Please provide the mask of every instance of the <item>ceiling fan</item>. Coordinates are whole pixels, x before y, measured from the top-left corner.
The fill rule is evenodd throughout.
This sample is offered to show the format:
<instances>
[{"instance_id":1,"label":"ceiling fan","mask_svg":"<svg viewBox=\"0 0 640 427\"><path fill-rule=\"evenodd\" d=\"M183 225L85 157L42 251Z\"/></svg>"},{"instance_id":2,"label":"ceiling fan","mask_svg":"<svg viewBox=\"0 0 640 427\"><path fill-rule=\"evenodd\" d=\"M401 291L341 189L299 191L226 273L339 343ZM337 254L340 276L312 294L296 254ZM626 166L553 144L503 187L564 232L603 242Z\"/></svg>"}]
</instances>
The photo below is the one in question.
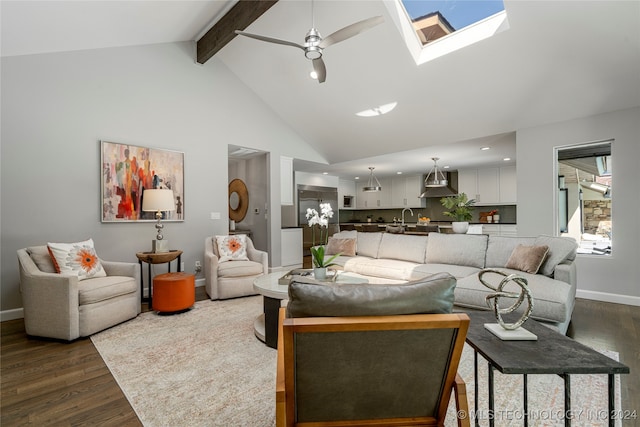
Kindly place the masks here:
<instances>
[{"instance_id":1,"label":"ceiling fan","mask_svg":"<svg viewBox=\"0 0 640 427\"><path fill-rule=\"evenodd\" d=\"M332 45L357 35L362 32L382 23L385 19L381 16L377 16L354 23L334 32L325 38L322 38L319 32L315 27L313 13L313 0L311 7L312 17L312 28L306 33L304 45L293 42L250 33L238 30L235 31L236 34L267 42L295 47L304 51L306 58L312 60L313 67L319 83L323 83L326 79L326 68L322 57L324 49Z\"/></svg>"}]
</instances>

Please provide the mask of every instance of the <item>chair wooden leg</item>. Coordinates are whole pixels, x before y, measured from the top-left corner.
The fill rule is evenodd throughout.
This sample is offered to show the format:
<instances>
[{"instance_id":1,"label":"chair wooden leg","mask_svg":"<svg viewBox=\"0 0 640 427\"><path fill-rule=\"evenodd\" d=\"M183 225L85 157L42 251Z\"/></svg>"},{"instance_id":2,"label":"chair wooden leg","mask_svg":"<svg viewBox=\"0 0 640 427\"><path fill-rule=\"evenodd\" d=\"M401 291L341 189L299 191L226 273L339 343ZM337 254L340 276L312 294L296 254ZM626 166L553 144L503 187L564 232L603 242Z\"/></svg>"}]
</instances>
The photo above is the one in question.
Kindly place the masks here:
<instances>
[{"instance_id":1,"label":"chair wooden leg","mask_svg":"<svg viewBox=\"0 0 640 427\"><path fill-rule=\"evenodd\" d=\"M279 312L279 320L278 325L279 331L277 349L277 364L276 387L276 427L286 427L286 394L284 380L284 349L283 340L282 323L285 316L285 312L282 308Z\"/></svg>"},{"instance_id":2,"label":"chair wooden leg","mask_svg":"<svg viewBox=\"0 0 640 427\"><path fill-rule=\"evenodd\" d=\"M457 423L458 427L470 427L470 416L468 406L468 400L466 390L466 385L464 381L460 375L456 374L454 385L454 390L455 400L457 412Z\"/></svg>"}]
</instances>

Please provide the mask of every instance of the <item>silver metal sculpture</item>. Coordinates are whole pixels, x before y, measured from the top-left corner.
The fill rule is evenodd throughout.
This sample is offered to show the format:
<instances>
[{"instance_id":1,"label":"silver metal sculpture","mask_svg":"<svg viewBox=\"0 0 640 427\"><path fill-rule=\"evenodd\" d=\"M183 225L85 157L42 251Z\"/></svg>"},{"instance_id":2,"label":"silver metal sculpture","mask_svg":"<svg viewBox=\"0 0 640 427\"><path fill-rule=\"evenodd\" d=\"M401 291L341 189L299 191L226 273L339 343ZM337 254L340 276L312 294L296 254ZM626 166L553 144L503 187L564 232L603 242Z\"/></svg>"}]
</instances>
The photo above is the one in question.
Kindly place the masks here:
<instances>
[{"instance_id":1,"label":"silver metal sculpture","mask_svg":"<svg viewBox=\"0 0 640 427\"><path fill-rule=\"evenodd\" d=\"M485 297L487 305L492 308L500 326L507 330L514 330L520 327L523 323L527 321L534 307L534 302L530 291L528 287L528 281L523 277L516 274L507 274L499 270L491 269L484 269L478 273L478 278L483 285L491 289L496 292ZM528 305L528 307L518 321L514 323L505 323L502 318L502 314L508 314L513 312L521 306L526 297ZM483 280L483 276L487 273L494 273L504 277L499 284L495 287ZM499 297L518 298L510 307L501 309L499 303ZM508 292L503 290L508 283L515 282L521 289L520 293Z\"/></svg>"}]
</instances>

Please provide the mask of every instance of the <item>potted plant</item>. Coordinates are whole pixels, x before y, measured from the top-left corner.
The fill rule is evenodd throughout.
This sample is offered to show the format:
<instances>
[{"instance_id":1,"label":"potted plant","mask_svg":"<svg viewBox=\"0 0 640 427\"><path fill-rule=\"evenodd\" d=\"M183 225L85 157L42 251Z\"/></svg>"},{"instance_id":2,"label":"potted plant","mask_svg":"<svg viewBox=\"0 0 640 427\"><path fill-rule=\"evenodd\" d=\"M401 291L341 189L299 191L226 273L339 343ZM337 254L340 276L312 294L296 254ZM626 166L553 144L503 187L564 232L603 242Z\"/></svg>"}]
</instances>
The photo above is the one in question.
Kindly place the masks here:
<instances>
[{"instance_id":1,"label":"potted plant","mask_svg":"<svg viewBox=\"0 0 640 427\"><path fill-rule=\"evenodd\" d=\"M462 234L467 232L469 223L472 218L473 207L475 203L475 199L469 199L465 193L460 193L454 196L444 197L440 201L444 208L448 210L443 214L452 218L453 218L452 226L454 233Z\"/></svg>"},{"instance_id":2,"label":"potted plant","mask_svg":"<svg viewBox=\"0 0 640 427\"><path fill-rule=\"evenodd\" d=\"M327 267L334 265L333 260L341 254L337 254L325 260L325 246L328 241L328 220L334 215L330 203L322 203L319 206L321 211L320 215L315 209L307 209L306 217L308 221L308 225L312 228L312 237L313 243L310 249L314 268L314 277L318 280L322 280L326 279ZM317 224L320 229L320 245L316 246L315 241L315 227Z\"/></svg>"}]
</instances>

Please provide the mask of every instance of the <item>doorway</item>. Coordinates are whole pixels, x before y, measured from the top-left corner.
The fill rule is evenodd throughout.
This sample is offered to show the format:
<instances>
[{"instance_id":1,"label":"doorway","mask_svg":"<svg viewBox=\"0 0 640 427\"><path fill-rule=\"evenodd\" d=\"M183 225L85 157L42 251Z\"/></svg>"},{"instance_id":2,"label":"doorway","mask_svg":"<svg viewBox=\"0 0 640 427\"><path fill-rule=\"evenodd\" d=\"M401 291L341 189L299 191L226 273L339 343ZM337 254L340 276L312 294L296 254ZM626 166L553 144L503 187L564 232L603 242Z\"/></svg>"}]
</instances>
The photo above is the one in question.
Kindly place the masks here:
<instances>
[{"instance_id":1,"label":"doorway","mask_svg":"<svg viewBox=\"0 0 640 427\"><path fill-rule=\"evenodd\" d=\"M261 150L233 145L228 145L228 184L235 180L240 180L246 188L247 198L247 211L242 220L230 224L230 233L240 233L247 234L253 242L256 249L268 251L269 245L268 223L269 189L269 153ZM229 195L229 209L235 208L231 205L237 203L237 197L232 191Z\"/></svg>"}]
</instances>

